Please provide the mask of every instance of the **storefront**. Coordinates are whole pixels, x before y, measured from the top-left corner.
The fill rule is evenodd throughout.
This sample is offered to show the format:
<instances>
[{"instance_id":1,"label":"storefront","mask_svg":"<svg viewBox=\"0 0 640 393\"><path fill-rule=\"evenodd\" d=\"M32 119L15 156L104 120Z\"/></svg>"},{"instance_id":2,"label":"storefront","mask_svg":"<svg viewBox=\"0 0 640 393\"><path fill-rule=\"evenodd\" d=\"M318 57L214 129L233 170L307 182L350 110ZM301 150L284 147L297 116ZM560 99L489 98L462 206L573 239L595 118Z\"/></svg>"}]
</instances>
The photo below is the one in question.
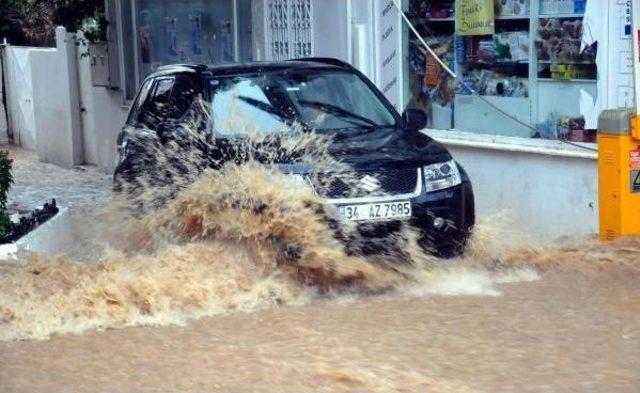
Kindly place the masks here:
<instances>
[{"instance_id":1,"label":"storefront","mask_svg":"<svg viewBox=\"0 0 640 393\"><path fill-rule=\"evenodd\" d=\"M575 142L595 142L596 117L603 107L630 106L632 102L632 85L630 55L630 26L624 21L629 1L600 2L581 0L431 0L410 0L404 2L404 11L421 36L459 77L455 80L427 53L416 35L406 29L405 86L408 105L423 109L429 114L429 128L443 130L455 129L471 133L542 139L557 139ZM615 96L613 101L606 93L609 88ZM616 81L603 77L615 73ZM628 50L619 50L626 44Z\"/></svg>"},{"instance_id":2,"label":"storefront","mask_svg":"<svg viewBox=\"0 0 640 393\"><path fill-rule=\"evenodd\" d=\"M513 222L521 223L533 232L553 236L597 232L597 147L595 143L598 114L604 109L634 106L632 69L630 1L562 0L388 0L392 4L398 4L419 35L412 31L399 12L395 16L395 27L403 30L396 51L401 54L401 68L397 75L402 82L401 97L390 95L390 100L400 102L399 109L410 107L424 109L430 121L424 132L447 146L468 171L475 183L479 211L485 214L507 210ZM455 79L426 52L423 39L456 76ZM375 37L377 52L384 51L385 34ZM385 73L382 61L374 70ZM374 21L383 14L374 14Z\"/></svg>"}]
</instances>

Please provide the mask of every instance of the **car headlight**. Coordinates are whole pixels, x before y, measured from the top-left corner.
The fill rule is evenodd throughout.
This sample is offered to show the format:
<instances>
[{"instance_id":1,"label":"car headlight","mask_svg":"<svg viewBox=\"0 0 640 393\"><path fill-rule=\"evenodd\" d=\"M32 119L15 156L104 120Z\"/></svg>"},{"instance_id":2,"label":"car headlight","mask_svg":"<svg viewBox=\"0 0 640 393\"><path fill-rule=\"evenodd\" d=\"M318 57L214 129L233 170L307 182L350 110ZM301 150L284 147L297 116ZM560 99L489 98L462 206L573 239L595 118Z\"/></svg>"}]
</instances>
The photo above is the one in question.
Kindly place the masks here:
<instances>
[{"instance_id":1,"label":"car headlight","mask_svg":"<svg viewBox=\"0 0 640 393\"><path fill-rule=\"evenodd\" d=\"M452 160L447 162L433 164L423 167L426 193L445 189L461 184L462 180L456 161Z\"/></svg>"}]
</instances>

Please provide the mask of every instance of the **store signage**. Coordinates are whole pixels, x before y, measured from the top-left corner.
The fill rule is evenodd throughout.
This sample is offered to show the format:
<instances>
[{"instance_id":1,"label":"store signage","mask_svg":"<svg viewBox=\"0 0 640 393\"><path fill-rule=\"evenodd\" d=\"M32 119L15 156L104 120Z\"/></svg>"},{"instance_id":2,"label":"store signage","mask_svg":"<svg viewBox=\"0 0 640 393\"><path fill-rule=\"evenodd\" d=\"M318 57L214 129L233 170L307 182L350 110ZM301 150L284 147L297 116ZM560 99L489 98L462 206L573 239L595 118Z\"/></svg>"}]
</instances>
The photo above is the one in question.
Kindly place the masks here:
<instances>
[{"instance_id":1,"label":"store signage","mask_svg":"<svg viewBox=\"0 0 640 393\"><path fill-rule=\"evenodd\" d=\"M630 168L634 170L640 170L640 150L633 150L635 151L630 151Z\"/></svg>"},{"instance_id":2,"label":"store signage","mask_svg":"<svg viewBox=\"0 0 640 393\"><path fill-rule=\"evenodd\" d=\"M378 36L376 54L376 84L391 103L399 110L402 108L402 101L401 86L399 82L401 79L401 65L402 57L398 50L398 44L401 38L401 31L400 16L392 0L375 2L375 12L377 16L376 25L376 35Z\"/></svg>"},{"instance_id":3,"label":"store signage","mask_svg":"<svg viewBox=\"0 0 640 393\"><path fill-rule=\"evenodd\" d=\"M455 2L456 28L456 34L462 36L485 35L493 35L495 32L494 0L459 0Z\"/></svg>"}]
</instances>

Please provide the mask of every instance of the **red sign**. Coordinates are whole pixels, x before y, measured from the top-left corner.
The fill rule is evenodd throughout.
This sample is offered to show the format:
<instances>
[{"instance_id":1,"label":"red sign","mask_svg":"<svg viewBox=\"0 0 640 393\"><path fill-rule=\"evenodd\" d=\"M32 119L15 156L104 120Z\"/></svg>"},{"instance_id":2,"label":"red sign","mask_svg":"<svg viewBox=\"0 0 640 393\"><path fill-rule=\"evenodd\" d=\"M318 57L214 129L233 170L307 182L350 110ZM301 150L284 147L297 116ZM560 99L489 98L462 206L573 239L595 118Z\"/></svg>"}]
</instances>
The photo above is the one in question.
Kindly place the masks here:
<instances>
[{"instance_id":1,"label":"red sign","mask_svg":"<svg viewBox=\"0 0 640 393\"><path fill-rule=\"evenodd\" d=\"M635 150L637 151L630 151L630 168L633 170L640 170L640 150Z\"/></svg>"}]
</instances>

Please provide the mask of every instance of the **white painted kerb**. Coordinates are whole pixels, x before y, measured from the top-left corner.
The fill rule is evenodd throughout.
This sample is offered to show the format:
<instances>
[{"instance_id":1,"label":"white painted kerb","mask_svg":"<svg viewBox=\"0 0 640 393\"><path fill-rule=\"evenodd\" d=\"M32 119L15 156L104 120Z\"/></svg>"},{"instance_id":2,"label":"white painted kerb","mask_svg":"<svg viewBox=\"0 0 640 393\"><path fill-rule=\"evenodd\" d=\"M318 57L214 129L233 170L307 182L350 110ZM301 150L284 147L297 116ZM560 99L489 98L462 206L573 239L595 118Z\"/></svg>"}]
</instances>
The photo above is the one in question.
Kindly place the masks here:
<instances>
[{"instance_id":1,"label":"white painted kerb","mask_svg":"<svg viewBox=\"0 0 640 393\"><path fill-rule=\"evenodd\" d=\"M60 208L58 213L47 221L33 230L13 244L8 244L0 245L0 259L15 259L17 252L24 251L36 252L48 255L54 255L62 252L61 245L65 243L61 241L61 237L63 237L70 232L70 217L68 208Z\"/></svg>"}]
</instances>

